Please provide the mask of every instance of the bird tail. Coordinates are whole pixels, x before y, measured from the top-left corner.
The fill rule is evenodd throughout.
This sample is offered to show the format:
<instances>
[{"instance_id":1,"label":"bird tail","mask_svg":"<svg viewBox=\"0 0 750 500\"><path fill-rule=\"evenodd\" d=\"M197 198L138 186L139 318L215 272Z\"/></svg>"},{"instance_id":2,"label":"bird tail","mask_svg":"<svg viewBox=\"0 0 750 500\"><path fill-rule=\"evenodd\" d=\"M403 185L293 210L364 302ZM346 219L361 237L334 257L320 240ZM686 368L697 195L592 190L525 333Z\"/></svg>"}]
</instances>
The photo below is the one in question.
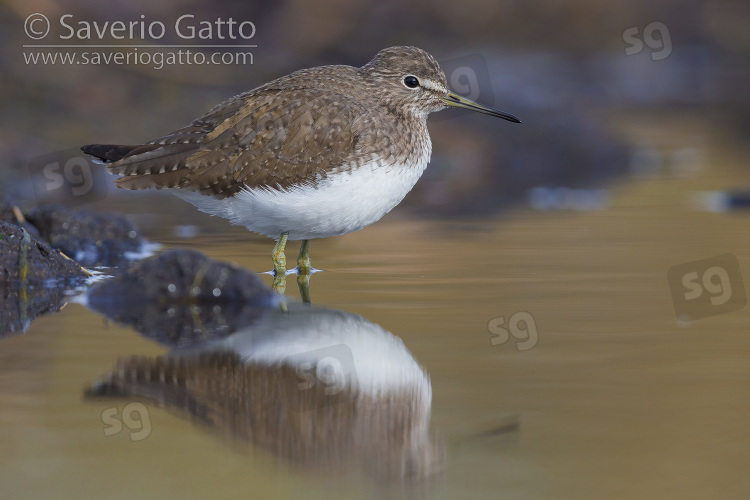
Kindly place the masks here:
<instances>
[{"instance_id":1,"label":"bird tail","mask_svg":"<svg viewBox=\"0 0 750 500\"><path fill-rule=\"evenodd\" d=\"M155 144L137 145L123 145L101 144L92 144L81 147L83 152L108 163L115 162L127 157L158 149L160 146Z\"/></svg>"},{"instance_id":2,"label":"bird tail","mask_svg":"<svg viewBox=\"0 0 750 500\"><path fill-rule=\"evenodd\" d=\"M177 187L180 181L181 175L180 171L186 168L186 161L198 148L198 143L177 143L175 144L151 144L129 145L95 144L83 146L81 150L104 163L109 172L123 177L114 181L118 187L126 189L166 188Z\"/></svg>"}]
</instances>

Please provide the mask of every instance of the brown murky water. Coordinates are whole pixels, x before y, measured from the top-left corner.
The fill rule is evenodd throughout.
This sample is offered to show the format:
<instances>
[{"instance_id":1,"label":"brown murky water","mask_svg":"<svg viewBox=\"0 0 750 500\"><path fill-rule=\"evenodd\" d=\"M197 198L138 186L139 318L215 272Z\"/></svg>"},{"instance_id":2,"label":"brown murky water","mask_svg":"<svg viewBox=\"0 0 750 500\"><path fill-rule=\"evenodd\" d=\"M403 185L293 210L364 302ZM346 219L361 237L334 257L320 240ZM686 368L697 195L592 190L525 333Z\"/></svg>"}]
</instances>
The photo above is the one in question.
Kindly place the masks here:
<instances>
[{"instance_id":1,"label":"brown murky water","mask_svg":"<svg viewBox=\"0 0 750 500\"><path fill-rule=\"evenodd\" d=\"M445 498L750 498L750 316L747 307L684 323L677 321L672 294L666 275L671 267L729 253L736 257L744 274L744 289L750 279L750 214L696 211L691 208L692 192L750 186L745 151L695 121L683 119L646 126L619 125L635 144L649 144L666 160L652 175L624 179L610 188L608 205L601 210L544 212L519 209L500 218L457 223L411 220L398 211L372 227L347 236L312 243L313 266L327 270L312 277L312 303L357 314L397 335L430 375L433 389L431 429L445 438L445 471L427 485L411 487L406 496ZM162 354L165 349L72 303L60 313L35 320L26 334L0 342L0 486L3 498L235 498L298 498L300 490L314 498L383 497L382 489L355 476L300 470L267 453L238 450L180 413L147 405L147 418L106 437L103 415L122 412L129 400L83 400L83 390L110 370L118 356ZM183 240L156 237L167 246L187 246L253 270L269 267L270 241L248 238L243 230L227 228L226 233ZM518 422L518 428L492 434L506 422ZM293 278L286 295L297 295ZM503 326L515 334L503 337Z\"/></svg>"}]
</instances>

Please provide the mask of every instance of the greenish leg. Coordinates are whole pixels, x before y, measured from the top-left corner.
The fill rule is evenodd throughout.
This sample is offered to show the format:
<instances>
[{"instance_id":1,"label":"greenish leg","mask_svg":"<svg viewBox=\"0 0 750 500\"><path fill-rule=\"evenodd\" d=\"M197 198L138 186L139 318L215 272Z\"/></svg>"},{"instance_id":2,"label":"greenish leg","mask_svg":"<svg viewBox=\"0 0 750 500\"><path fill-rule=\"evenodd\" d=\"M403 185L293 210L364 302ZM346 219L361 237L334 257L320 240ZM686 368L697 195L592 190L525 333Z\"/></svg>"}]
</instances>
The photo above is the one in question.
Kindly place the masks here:
<instances>
[{"instance_id":1,"label":"greenish leg","mask_svg":"<svg viewBox=\"0 0 750 500\"><path fill-rule=\"evenodd\" d=\"M310 304L311 302L310 296L309 285L311 274L297 274L297 282L300 295L303 303Z\"/></svg>"},{"instance_id":2,"label":"greenish leg","mask_svg":"<svg viewBox=\"0 0 750 500\"><path fill-rule=\"evenodd\" d=\"M283 232L280 237L272 252L272 258L274 266L274 277L272 287L273 291L282 295L285 293L286 285L286 268L285 247L288 236L288 232ZM282 309L285 309L285 305Z\"/></svg>"},{"instance_id":3,"label":"greenish leg","mask_svg":"<svg viewBox=\"0 0 750 500\"><path fill-rule=\"evenodd\" d=\"M274 266L274 272L276 277L285 276L286 272L286 266L285 247L288 237L288 232L283 232L280 237L272 252L272 258Z\"/></svg>"},{"instance_id":4,"label":"greenish leg","mask_svg":"<svg viewBox=\"0 0 750 500\"><path fill-rule=\"evenodd\" d=\"M284 274L274 275L272 286L272 290L277 293L283 295L286 289L286 278Z\"/></svg>"},{"instance_id":5,"label":"greenish leg","mask_svg":"<svg viewBox=\"0 0 750 500\"><path fill-rule=\"evenodd\" d=\"M297 265L298 275L309 275L311 271L311 264L309 254L310 240L303 240L301 244L297 259Z\"/></svg>"},{"instance_id":6,"label":"greenish leg","mask_svg":"<svg viewBox=\"0 0 750 500\"><path fill-rule=\"evenodd\" d=\"M311 300L310 299L309 284L311 275L311 266L309 254L310 240L303 240L299 252L297 260L297 282L300 295L303 303L310 304Z\"/></svg>"}]
</instances>

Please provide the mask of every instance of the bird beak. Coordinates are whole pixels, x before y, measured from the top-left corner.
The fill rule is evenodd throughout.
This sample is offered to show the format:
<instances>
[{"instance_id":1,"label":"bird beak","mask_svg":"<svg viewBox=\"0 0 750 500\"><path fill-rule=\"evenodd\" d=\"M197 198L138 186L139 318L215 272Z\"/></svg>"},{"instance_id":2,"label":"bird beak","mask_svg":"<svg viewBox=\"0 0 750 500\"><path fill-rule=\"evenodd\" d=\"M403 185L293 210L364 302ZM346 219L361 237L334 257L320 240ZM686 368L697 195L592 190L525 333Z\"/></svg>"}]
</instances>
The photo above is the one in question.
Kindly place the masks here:
<instances>
[{"instance_id":1,"label":"bird beak","mask_svg":"<svg viewBox=\"0 0 750 500\"><path fill-rule=\"evenodd\" d=\"M458 95L449 91L441 100L448 106L466 109L486 114L504 119L516 123L521 123L520 119L513 115L505 112L488 107Z\"/></svg>"}]
</instances>

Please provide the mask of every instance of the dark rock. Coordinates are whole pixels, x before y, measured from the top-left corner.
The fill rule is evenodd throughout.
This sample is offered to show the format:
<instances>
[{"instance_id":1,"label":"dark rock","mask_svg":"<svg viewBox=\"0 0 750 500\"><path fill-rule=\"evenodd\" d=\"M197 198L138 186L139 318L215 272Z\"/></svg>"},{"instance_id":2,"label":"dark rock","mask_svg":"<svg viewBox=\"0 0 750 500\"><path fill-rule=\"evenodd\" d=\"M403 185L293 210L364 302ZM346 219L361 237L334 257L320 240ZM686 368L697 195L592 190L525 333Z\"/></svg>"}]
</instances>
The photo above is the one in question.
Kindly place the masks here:
<instances>
[{"instance_id":1,"label":"dark rock","mask_svg":"<svg viewBox=\"0 0 750 500\"><path fill-rule=\"evenodd\" d=\"M78 264L63 256L44 242L34 237L24 228L0 221L0 336L25 331L32 319L43 314L59 310L67 290L81 284L88 274Z\"/></svg>"},{"instance_id":2,"label":"dark rock","mask_svg":"<svg viewBox=\"0 0 750 500\"><path fill-rule=\"evenodd\" d=\"M122 215L107 213L98 213L82 209L70 209L58 206L47 206L32 210L26 214L27 220L39 230L39 234L53 246L85 266L116 266L126 259L125 253L139 251L144 243L144 240L135 226Z\"/></svg>"},{"instance_id":3,"label":"dark rock","mask_svg":"<svg viewBox=\"0 0 750 500\"><path fill-rule=\"evenodd\" d=\"M167 251L153 258L141 261L113 278L97 285L88 293L88 304L91 309L118 323L130 326L146 337L166 345L184 347L213 338L221 338L234 332L239 328L254 323L269 308L278 306L282 298L265 285L256 274L231 264L211 260L199 252L183 249Z\"/></svg>"},{"instance_id":4,"label":"dark rock","mask_svg":"<svg viewBox=\"0 0 750 500\"><path fill-rule=\"evenodd\" d=\"M10 283L15 281L35 283L39 284L87 277L87 273L80 265L62 255L51 247L45 242L34 237L23 228L4 222L0 222L0 283Z\"/></svg>"}]
</instances>

